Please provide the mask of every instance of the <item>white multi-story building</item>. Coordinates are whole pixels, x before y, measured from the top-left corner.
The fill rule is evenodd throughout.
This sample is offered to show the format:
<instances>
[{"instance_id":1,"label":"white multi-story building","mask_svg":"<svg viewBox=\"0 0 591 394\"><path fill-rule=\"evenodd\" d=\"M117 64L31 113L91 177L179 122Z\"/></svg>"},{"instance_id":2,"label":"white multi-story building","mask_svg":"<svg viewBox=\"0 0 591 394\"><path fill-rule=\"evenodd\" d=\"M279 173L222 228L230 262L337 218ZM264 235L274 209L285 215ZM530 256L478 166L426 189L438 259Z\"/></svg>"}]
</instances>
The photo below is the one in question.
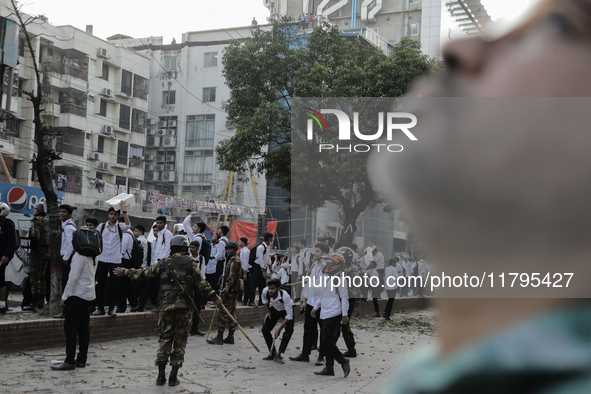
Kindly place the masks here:
<instances>
[{"instance_id":1,"label":"white multi-story building","mask_svg":"<svg viewBox=\"0 0 591 394\"><path fill-rule=\"evenodd\" d=\"M250 27L235 28L184 33L180 43L163 44L162 37L153 37L136 39L120 35L109 38L110 42L131 48L151 58L149 111L153 127L149 128L146 144L146 187L148 191L157 191L162 194L178 196L189 200L206 201L214 200L221 203L229 172L218 170L215 148L219 142L234 135L235 129L222 108L222 103L231 96L222 73L222 61L223 51L232 39L238 39L250 36ZM232 176L230 204L265 207L266 181L260 177L255 177L258 204L252 183Z\"/></svg>"}]
</instances>

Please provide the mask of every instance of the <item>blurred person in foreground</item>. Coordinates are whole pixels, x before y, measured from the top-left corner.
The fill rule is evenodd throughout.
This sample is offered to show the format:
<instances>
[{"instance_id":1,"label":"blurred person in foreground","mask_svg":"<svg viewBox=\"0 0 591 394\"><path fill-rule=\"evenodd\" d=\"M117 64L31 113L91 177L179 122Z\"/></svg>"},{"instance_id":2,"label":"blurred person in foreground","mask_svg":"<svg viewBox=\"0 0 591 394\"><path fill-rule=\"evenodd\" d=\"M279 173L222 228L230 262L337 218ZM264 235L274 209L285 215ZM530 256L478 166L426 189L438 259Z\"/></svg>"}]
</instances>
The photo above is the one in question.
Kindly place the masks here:
<instances>
[{"instance_id":1,"label":"blurred person in foreground","mask_svg":"<svg viewBox=\"0 0 591 394\"><path fill-rule=\"evenodd\" d=\"M537 298L517 298L518 293L497 283L490 293L499 297L516 294L514 299L488 298L445 298L438 301L441 313L439 347L416 356L401 373L392 392L397 394L486 393L591 393L591 308L588 275L582 274L591 256L589 199L591 195L591 135L584 108L591 94L591 0L556 0L542 2L521 23L502 33L451 42L443 51L447 69L442 79L417 86L414 96L431 97L479 97L504 98L496 101L487 98L488 104L501 106L513 97L528 98L523 107L508 113L520 122L516 126L501 114L491 111L449 113L430 123L438 132L418 134L412 153L373 156L369 171L382 168L377 180L385 194L401 199L422 239L438 263L437 270L468 270L531 273L576 272L567 293L565 288L530 288ZM553 127L542 122L553 122L546 112L525 112L535 99L545 97L576 97L567 116L557 116L564 127ZM441 109L430 107L416 113L418 119ZM558 298L560 294L572 294L572 298Z\"/></svg>"}]
</instances>

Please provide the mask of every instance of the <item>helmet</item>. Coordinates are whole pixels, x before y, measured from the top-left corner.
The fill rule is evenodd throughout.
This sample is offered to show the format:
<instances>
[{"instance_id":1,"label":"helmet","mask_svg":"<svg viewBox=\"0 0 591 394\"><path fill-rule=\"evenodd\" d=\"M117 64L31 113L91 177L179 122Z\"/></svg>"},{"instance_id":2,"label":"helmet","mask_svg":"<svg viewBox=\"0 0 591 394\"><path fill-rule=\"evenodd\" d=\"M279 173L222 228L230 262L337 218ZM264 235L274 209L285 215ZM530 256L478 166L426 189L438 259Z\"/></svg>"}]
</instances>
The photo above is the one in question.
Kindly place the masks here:
<instances>
[{"instance_id":1,"label":"helmet","mask_svg":"<svg viewBox=\"0 0 591 394\"><path fill-rule=\"evenodd\" d=\"M322 272L328 275L335 275L344 270L345 264L345 260L341 254L335 253L330 253L332 254L324 255L322 258L325 264Z\"/></svg>"},{"instance_id":2,"label":"helmet","mask_svg":"<svg viewBox=\"0 0 591 394\"><path fill-rule=\"evenodd\" d=\"M348 247L343 246L337 250L338 253L343 256L344 260L347 265L351 264L353 260L354 252Z\"/></svg>"},{"instance_id":3,"label":"helmet","mask_svg":"<svg viewBox=\"0 0 591 394\"><path fill-rule=\"evenodd\" d=\"M171 241L171 247L189 247L189 242L187 238L185 236L181 235L177 235L173 237Z\"/></svg>"},{"instance_id":4,"label":"helmet","mask_svg":"<svg viewBox=\"0 0 591 394\"><path fill-rule=\"evenodd\" d=\"M34 209L37 209L40 213L44 214L45 212L45 205L43 203L39 203L34 206Z\"/></svg>"},{"instance_id":5,"label":"helmet","mask_svg":"<svg viewBox=\"0 0 591 394\"><path fill-rule=\"evenodd\" d=\"M233 241L229 241L226 246L226 250L228 248L234 248L236 250L240 249L239 248L237 242Z\"/></svg>"},{"instance_id":6,"label":"helmet","mask_svg":"<svg viewBox=\"0 0 591 394\"><path fill-rule=\"evenodd\" d=\"M10 211L10 207L5 203L0 203L0 217L6 217L9 215Z\"/></svg>"}]
</instances>

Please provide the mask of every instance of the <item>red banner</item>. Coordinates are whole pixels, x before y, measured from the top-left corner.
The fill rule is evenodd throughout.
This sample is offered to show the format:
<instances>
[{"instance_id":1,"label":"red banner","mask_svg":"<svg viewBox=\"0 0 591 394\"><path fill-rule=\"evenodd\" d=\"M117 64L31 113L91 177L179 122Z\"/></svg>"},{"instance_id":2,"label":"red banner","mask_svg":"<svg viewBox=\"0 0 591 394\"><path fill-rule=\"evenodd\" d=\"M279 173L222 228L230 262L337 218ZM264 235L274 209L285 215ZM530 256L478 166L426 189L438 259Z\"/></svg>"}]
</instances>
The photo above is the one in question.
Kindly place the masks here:
<instances>
[{"instance_id":1,"label":"red banner","mask_svg":"<svg viewBox=\"0 0 591 394\"><path fill-rule=\"evenodd\" d=\"M257 224L234 220L232 224L228 238L237 242L238 242L240 237L246 237L249 242L248 246L249 248L253 247L256 243L257 239L256 235L257 231ZM267 232L275 235L277 227L277 221L267 221Z\"/></svg>"}]
</instances>

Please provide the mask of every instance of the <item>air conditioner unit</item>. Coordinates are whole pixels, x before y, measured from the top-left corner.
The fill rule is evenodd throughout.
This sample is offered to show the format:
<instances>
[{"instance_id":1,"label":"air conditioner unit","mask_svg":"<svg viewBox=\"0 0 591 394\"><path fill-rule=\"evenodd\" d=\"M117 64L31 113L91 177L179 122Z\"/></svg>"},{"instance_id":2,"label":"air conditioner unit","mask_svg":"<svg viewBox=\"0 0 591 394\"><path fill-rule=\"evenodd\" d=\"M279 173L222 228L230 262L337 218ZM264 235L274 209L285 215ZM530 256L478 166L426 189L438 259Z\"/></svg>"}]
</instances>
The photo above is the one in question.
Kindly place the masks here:
<instances>
[{"instance_id":1,"label":"air conditioner unit","mask_svg":"<svg viewBox=\"0 0 591 394\"><path fill-rule=\"evenodd\" d=\"M166 135L166 131L168 130L164 129L158 129L157 134L161 136L162 136Z\"/></svg>"},{"instance_id":2,"label":"air conditioner unit","mask_svg":"<svg viewBox=\"0 0 591 394\"><path fill-rule=\"evenodd\" d=\"M170 129L166 131L166 135L169 136L176 136L176 129Z\"/></svg>"},{"instance_id":3,"label":"air conditioner unit","mask_svg":"<svg viewBox=\"0 0 591 394\"><path fill-rule=\"evenodd\" d=\"M148 181L159 181L160 179L160 174L159 172L151 171L146 171L145 176L145 180Z\"/></svg>"},{"instance_id":4,"label":"air conditioner unit","mask_svg":"<svg viewBox=\"0 0 591 394\"><path fill-rule=\"evenodd\" d=\"M170 171L174 171L175 169L175 165L173 164L166 164L168 165L164 165L164 170Z\"/></svg>"},{"instance_id":5,"label":"air conditioner unit","mask_svg":"<svg viewBox=\"0 0 591 394\"><path fill-rule=\"evenodd\" d=\"M166 161L169 162L174 162L175 160L175 155L173 154L168 154L166 158Z\"/></svg>"},{"instance_id":6,"label":"air conditioner unit","mask_svg":"<svg viewBox=\"0 0 591 394\"><path fill-rule=\"evenodd\" d=\"M147 135L150 136L156 135L156 130L154 129L148 129L147 131Z\"/></svg>"},{"instance_id":7,"label":"air conditioner unit","mask_svg":"<svg viewBox=\"0 0 591 394\"><path fill-rule=\"evenodd\" d=\"M99 170L108 171L110 167L108 162L99 162L98 167Z\"/></svg>"},{"instance_id":8,"label":"air conditioner unit","mask_svg":"<svg viewBox=\"0 0 591 394\"><path fill-rule=\"evenodd\" d=\"M149 147L160 147L160 137L156 136L148 136L147 139L146 146Z\"/></svg>"},{"instance_id":9,"label":"air conditioner unit","mask_svg":"<svg viewBox=\"0 0 591 394\"><path fill-rule=\"evenodd\" d=\"M177 123L177 121L175 120L169 120L168 123L168 127L176 127Z\"/></svg>"},{"instance_id":10,"label":"air conditioner unit","mask_svg":"<svg viewBox=\"0 0 591 394\"><path fill-rule=\"evenodd\" d=\"M107 50L104 48L98 48L97 56L104 58L108 58L109 55L108 54Z\"/></svg>"},{"instance_id":11,"label":"air conditioner unit","mask_svg":"<svg viewBox=\"0 0 591 394\"><path fill-rule=\"evenodd\" d=\"M112 90L108 88L104 88L101 93L103 96L112 97L113 97L113 92Z\"/></svg>"},{"instance_id":12,"label":"air conditioner unit","mask_svg":"<svg viewBox=\"0 0 591 394\"><path fill-rule=\"evenodd\" d=\"M99 159L99 153L95 153L97 152L93 153L90 153L88 156L88 160L92 160L95 161Z\"/></svg>"},{"instance_id":13,"label":"air conditioner unit","mask_svg":"<svg viewBox=\"0 0 591 394\"><path fill-rule=\"evenodd\" d=\"M163 172L162 175L162 180L165 181L174 182L176 173L173 171L169 171L171 172Z\"/></svg>"},{"instance_id":14,"label":"air conditioner unit","mask_svg":"<svg viewBox=\"0 0 591 394\"><path fill-rule=\"evenodd\" d=\"M153 161L154 159L154 155L152 154L146 154L144 157L144 161Z\"/></svg>"},{"instance_id":15,"label":"air conditioner unit","mask_svg":"<svg viewBox=\"0 0 591 394\"><path fill-rule=\"evenodd\" d=\"M228 119L225 123L225 127L229 129L231 128L235 128L234 122L229 120Z\"/></svg>"},{"instance_id":16,"label":"air conditioner unit","mask_svg":"<svg viewBox=\"0 0 591 394\"><path fill-rule=\"evenodd\" d=\"M101 134L108 135L113 135L113 126L104 125L101 130Z\"/></svg>"},{"instance_id":17,"label":"air conditioner unit","mask_svg":"<svg viewBox=\"0 0 591 394\"><path fill-rule=\"evenodd\" d=\"M146 125L148 126L152 126L156 124L156 120L153 118L147 118L146 121Z\"/></svg>"},{"instance_id":18,"label":"air conditioner unit","mask_svg":"<svg viewBox=\"0 0 591 394\"><path fill-rule=\"evenodd\" d=\"M146 164L145 167L145 171L150 171L154 170L155 165L151 164Z\"/></svg>"},{"instance_id":19,"label":"air conditioner unit","mask_svg":"<svg viewBox=\"0 0 591 394\"><path fill-rule=\"evenodd\" d=\"M164 160L164 156L162 155L157 155L155 159L158 162L163 162Z\"/></svg>"},{"instance_id":20,"label":"air conditioner unit","mask_svg":"<svg viewBox=\"0 0 591 394\"><path fill-rule=\"evenodd\" d=\"M155 165L154 168L155 171L162 171L164 169L163 166L164 165Z\"/></svg>"},{"instance_id":21,"label":"air conditioner unit","mask_svg":"<svg viewBox=\"0 0 591 394\"><path fill-rule=\"evenodd\" d=\"M167 136L163 138L162 145L164 147L176 147L176 138L174 137Z\"/></svg>"},{"instance_id":22,"label":"air conditioner unit","mask_svg":"<svg viewBox=\"0 0 591 394\"><path fill-rule=\"evenodd\" d=\"M161 128L166 128L167 126L167 122L165 121L159 121L158 123L158 127Z\"/></svg>"}]
</instances>

